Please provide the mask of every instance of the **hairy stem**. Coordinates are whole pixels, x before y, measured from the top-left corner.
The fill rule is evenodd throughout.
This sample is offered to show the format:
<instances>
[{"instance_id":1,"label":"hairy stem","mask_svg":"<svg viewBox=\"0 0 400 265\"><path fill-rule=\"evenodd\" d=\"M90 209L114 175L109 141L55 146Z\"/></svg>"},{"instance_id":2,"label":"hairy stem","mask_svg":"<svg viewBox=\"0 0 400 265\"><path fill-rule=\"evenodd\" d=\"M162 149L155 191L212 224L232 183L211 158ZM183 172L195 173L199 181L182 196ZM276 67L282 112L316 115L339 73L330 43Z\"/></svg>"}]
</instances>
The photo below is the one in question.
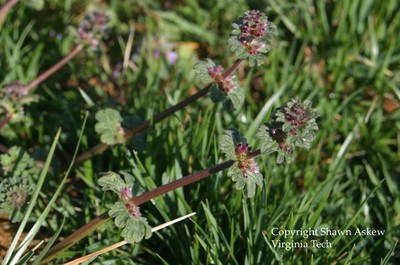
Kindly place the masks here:
<instances>
[{"instance_id":1,"label":"hairy stem","mask_svg":"<svg viewBox=\"0 0 400 265\"><path fill-rule=\"evenodd\" d=\"M80 44L77 46L67 55L61 60L49 69L43 73L38 77L26 86L26 89L29 91L39 84L45 80L50 76L57 71L67 63L74 57L82 50L84 46Z\"/></svg>"},{"instance_id":2,"label":"hairy stem","mask_svg":"<svg viewBox=\"0 0 400 265\"><path fill-rule=\"evenodd\" d=\"M236 62L223 73L222 76L224 79L228 77L230 75L236 70L243 60L244 59L237 59Z\"/></svg>"},{"instance_id":3,"label":"hairy stem","mask_svg":"<svg viewBox=\"0 0 400 265\"><path fill-rule=\"evenodd\" d=\"M9 0L9 1L5 3L3 7L1 7L0 12L0 23L2 22L10 8L15 5L18 1L19 0Z\"/></svg>"},{"instance_id":4,"label":"hairy stem","mask_svg":"<svg viewBox=\"0 0 400 265\"><path fill-rule=\"evenodd\" d=\"M230 160L194 173L145 193L133 199L134 204L138 206L156 197L164 194L168 192L190 184L205 178L213 174L230 167L236 161ZM67 249L89 234L109 220L108 213L104 213L95 218L90 222L80 228L50 249L46 256L41 263L42 264L51 260L61 252ZM210 91L211 84L196 93L161 113L157 114L153 117L152 122L155 123L160 121L205 95ZM76 161L76 165L107 149L108 145L101 143L92 148L88 151L81 154ZM151 121L144 121L142 124L130 130L126 131L124 136L125 140L129 139L138 133L146 129L151 125ZM231 74L240 64L243 60L239 59L223 74L224 78L225 78ZM253 157L259 155L259 150L252 153Z\"/></svg>"},{"instance_id":5,"label":"hairy stem","mask_svg":"<svg viewBox=\"0 0 400 265\"><path fill-rule=\"evenodd\" d=\"M164 111L158 114L154 115L152 120L153 124L158 122L169 116L205 95L209 92L211 85L210 84L196 93L175 105ZM76 165L80 164L84 161L94 156L103 152L108 149L109 145L102 143L100 143L78 156L76 160ZM133 137L137 134L147 129L152 123L148 120L142 123L136 127L126 131L124 137L125 141ZM224 78L228 77L234 70L238 68L243 59L238 59L233 65L224 72L223 77Z\"/></svg>"},{"instance_id":6,"label":"hairy stem","mask_svg":"<svg viewBox=\"0 0 400 265\"><path fill-rule=\"evenodd\" d=\"M74 57L82 50L84 46L80 44L77 46L67 55L57 63L54 65L49 69L43 73L25 87L25 88L29 91L42 82L57 71L67 63ZM0 129L10 120L13 114L11 113L7 115L7 116L4 120L0 122ZM2 14L1 13L5 7L5 5L0 11L0 15Z\"/></svg>"},{"instance_id":7,"label":"hairy stem","mask_svg":"<svg viewBox=\"0 0 400 265\"><path fill-rule=\"evenodd\" d=\"M167 184L156 188L156 189L146 192L139 196L133 199L133 201L137 206L146 202L147 202L156 197L164 194L168 192L190 184L205 178L213 174L228 168L236 161L230 160L211 167L191 174ZM55 257L63 251L67 249L89 234L109 220L108 213L106 212L95 218L91 221L74 232L56 245L50 249L46 256L40 263L46 263Z\"/></svg>"}]
</instances>

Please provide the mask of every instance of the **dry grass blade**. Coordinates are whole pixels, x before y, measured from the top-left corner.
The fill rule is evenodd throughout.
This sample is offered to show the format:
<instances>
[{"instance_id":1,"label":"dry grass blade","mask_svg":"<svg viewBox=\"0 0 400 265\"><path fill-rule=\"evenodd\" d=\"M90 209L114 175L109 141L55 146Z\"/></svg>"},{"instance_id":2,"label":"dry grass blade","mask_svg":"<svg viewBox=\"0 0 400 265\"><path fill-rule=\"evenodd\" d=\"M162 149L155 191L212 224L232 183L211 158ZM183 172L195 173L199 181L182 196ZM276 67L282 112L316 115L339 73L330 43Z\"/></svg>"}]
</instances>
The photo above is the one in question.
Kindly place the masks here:
<instances>
[{"instance_id":1,"label":"dry grass blade","mask_svg":"<svg viewBox=\"0 0 400 265\"><path fill-rule=\"evenodd\" d=\"M80 258L74 260L64 264L65 265L73 265L80 264L91 259L92 258L98 256L107 252L116 249L128 243L126 241L122 241L102 249L98 251ZM169 226L181 221L192 216L196 214L195 212L194 212L173 220L152 228L152 232L155 232Z\"/></svg>"}]
</instances>

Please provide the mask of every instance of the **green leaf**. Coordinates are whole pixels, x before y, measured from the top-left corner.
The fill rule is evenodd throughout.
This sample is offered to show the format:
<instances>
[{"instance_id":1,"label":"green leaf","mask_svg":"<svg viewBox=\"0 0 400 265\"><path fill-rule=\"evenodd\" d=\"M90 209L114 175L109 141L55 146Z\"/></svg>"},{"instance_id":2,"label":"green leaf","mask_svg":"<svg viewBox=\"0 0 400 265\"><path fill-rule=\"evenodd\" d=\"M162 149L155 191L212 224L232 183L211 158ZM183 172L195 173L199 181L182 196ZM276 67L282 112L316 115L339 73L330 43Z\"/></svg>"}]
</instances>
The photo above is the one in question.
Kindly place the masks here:
<instances>
[{"instance_id":1,"label":"green leaf","mask_svg":"<svg viewBox=\"0 0 400 265\"><path fill-rule=\"evenodd\" d=\"M17 146L12 146L6 154L0 155L0 161L4 174L10 176L18 176L22 178L26 178L31 177L38 174L38 170L33 159L31 158L29 154Z\"/></svg>"},{"instance_id":2,"label":"green leaf","mask_svg":"<svg viewBox=\"0 0 400 265\"><path fill-rule=\"evenodd\" d=\"M278 150L279 149L279 145L277 141L274 140L271 136L269 127L262 125L258 130L256 137L260 139L261 140L260 145L260 149L263 154L269 154Z\"/></svg>"},{"instance_id":3,"label":"green leaf","mask_svg":"<svg viewBox=\"0 0 400 265\"><path fill-rule=\"evenodd\" d=\"M142 191L142 190L139 185L135 185L135 180L134 176L124 171L119 171L120 175L114 172L108 172L103 175L98 181L99 185L102 186L102 190L105 191L109 190L114 192L121 197L124 195L120 192L124 189L127 188L131 189L130 190L129 198L130 197L138 196ZM124 178L121 177L120 174L123 175Z\"/></svg>"},{"instance_id":4,"label":"green leaf","mask_svg":"<svg viewBox=\"0 0 400 265\"><path fill-rule=\"evenodd\" d=\"M124 188L128 186L125 182L120 176L119 174L112 172L107 172L98 180L98 184L101 186L103 191L111 190L112 191L119 195L120 195L120 191Z\"/></svg>"},{"instance_id":5,"label":"green leaf","mask_svg":"<svg viewBox=\"0 0 400 265\"><path fill-rule=\"evenodd\" d=\"M232 90L227 93L221 92L222 94L225 98L223 105L225 110L229 111L236 110L240 109L243 105L244 99L244 92L242 88L237 84Z\"/></svg>"},{"instance_id":6,"label":"green leaf","mask_svg":"<svg viewBox=\"0 0 400 265\"><path fill-rule=\"evenodd\" d=\"M53 157L58 140L61 134L61 129L59 129L54 139L48 155L44 166L41 172L40 176L38 180L27 210L17 232L14 238L12 243L7 252L6 256L3 261L6 265L12 257L11 263L15 263L22 255L28 244L24 244L28 240L32 240L34 236L27 236L24 241L21 245L24 247L19 248L16 254L13 256L15 248L32 212L35 205L36 205L39 194L50 166L51 161Z\"/></svg>"},{"instance_id":7,"label":"green leaf","mask_svg":"<svg viewBox=\"0 0 400 265\"><path fill-rule=\"evenodd\" d=\"M124 202L116 202L112 207L109 212L110 217L115 219L115 223L117 227L122 228L121 236L129 243L133 243L140 242L143 238L147 239L151 237L152 231L151 233L151 228L148 224L146 219L142 217L133 215L129 213L125 206Z\"/></svg>"},{"instance_id":8,"label":"green leaf","mask_svg":"<svg viewBox=\"0 0 400 265\"><path fill-rule=\"evenodd\" d=\"M242 136L240 132L235 129L227 129L229 130L224 130L224 131L223 135L219 138L219 148L225 155L228 160L236 160L235 148L237 144L242 143L246 144L246 139Z\"/></svg>"},{"instance_id":9,"label":"green leaf","mask_svg":"<svg viewBox=\"0 0 400 265\"><path fill-rule=\"evenodd\" d=\"M247 153L244 157L242 156L238 156L235 151L236 147L240 143L244 145L246 144L246 139L236 130L234 129L224 130L224 134L220 137L219 144L220 149L225 155L227 159L236 161L228 170L227 176L231 178L233 182L236 182L235 186L237 190L243 190L246 186L246 197L253 197L256 189L256 185L262 188L263 177L261 173L258 171L257 164L254 160L254 158L247 158ZM242 168L247 168L247 171L242 171L241 167ZM251 148L246 147L248 152Z\"/></svg>"},{"instance_id":10,"label":"green leaf","mask_svg":"<svg viewBox=\"0 0 400 265\"><path fill-rule=\"evenodd\" d=\"M212 86L210 90L210 97L213 102L216 103L223 101L225 98L225 94L219 89L218 88L216 84Z\"/></svg>"},{"instance_id":11,"label":"green leaf","mask_svg":"<svg viewBox=\"0 0 400 265\"><path fill-rule=\"evenodd\" d=\"M97 112L95 117L97 121L95 127L95 131L100 135L100 141L106 144L111 145L123 142L124 131L121 125L121 123L123 120L121 116L118 111L113 109L107 108L108 109L101 110Z\"/></svg>"},{"instance_id":12,"label":"green leaf","mask_svg":"<svg viewBox=\"0 0 400 265\"><path fill-rule=\"evenodd\" d=\"M196 79L201 85L205 86L215 81L210 75L208 69L211 67L215 67L216 65L213 60L206 58L208 59L202 60L197 62L193 67L195 74Z\"/></svg>"},{"instance_id":13,"label":"green leaf","mask_svg":"<svg viewBox=\"0 0 400 265\"><path fill-rule=\"evenodd\" d=\"M231 178L233 182L237 182L235 184L235 188L238 190L243 190L245 187L245 193L248 198L254 197L256 189L256 185L258 185L261 189L263 185L263 178L262 174L258 173L250 172L247 173L247 177L244 176L242 172L239 168L238 166L238 162L237 162L231 166L228 171L227 175Z\"/></svg>"}]
</instances>

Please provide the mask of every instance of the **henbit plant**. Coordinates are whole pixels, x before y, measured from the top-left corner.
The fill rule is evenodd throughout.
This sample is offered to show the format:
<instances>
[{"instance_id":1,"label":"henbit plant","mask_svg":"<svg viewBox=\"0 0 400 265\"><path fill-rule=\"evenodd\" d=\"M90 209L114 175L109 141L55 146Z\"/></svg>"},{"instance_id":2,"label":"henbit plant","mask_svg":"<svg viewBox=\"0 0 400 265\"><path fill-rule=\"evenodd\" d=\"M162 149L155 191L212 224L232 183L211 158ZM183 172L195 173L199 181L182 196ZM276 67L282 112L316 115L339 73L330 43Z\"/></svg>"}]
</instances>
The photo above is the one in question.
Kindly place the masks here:
<instances>
[{"instance_id":1,"label":"henbit plant","mask_svg":"<svg viewBox=\"0 0 400 265\"><path fill-rule=\"evenodd\" d=\"M38 85L54 74L69 62L80 52L85 48L90 47L95 49L99 46L101 39L105 36L108 29L108 19L103 12L93 12L85 16L75 33L77 45L62 59L50 68L41 74L26 86L17 81L7 85L4 88L0 93L1 98L0 103L0 115L5 116L0 122L0 131L9 121L14 123L23 121L28 122L24 114L24 105L25 105L38 100L38 96L33 94L29 94L30 91Z\"/></svg>"},{"instance_id":2,"label":"henbit plant","mask_svg":"<svg viewBox=\"0 0 400 265\"><path fill-rule=\"evenodd\" d=\"M116 227L122 228L121 236L129 243L134 243L151 236L151 229L146 220L140 212L139 206L144 203L158 196L205 178L222 170L229 169L227 174L236 183L235 187L239 190L245 189L246 197L254 197L256 190L256 186L262 187L263 179L255 160L256 156L278 152L277 163L291 162L294 155L294 147L309 148L318 127L316 123L317 114L316 110L312 109L309 101L302 102L298 99L293 99L275 112L270 123L260 127L257 136L260 140L261 149L252 152L245 138L235 129L226 130L220 138L220 149L225 155L226 161L141 194L134 182L135 177L121 170L120 174L112 172L107 173L98 180L104 191L110 190L117 194L118 200L110 209L108 213L104 213L82 227L59 243L50 250L42 262L47 262L97 228L111 218L115 218ZM223 101L226 108L239 108L243 101L243 93L235 79L231 74L245 58L249 58L249 64L262 64L260 55L267 52L270 35L276 35L276 27L266 19L265 15L257 11L249 11L242 17L240 25L235 24L230 42L232 50L238 52L239 59L226 71L220 66L208 59L195 65L196 77L208 85L196 94L160 114L154 116L153 120L142 122L139 126L127 130L123 119L117 110L111 109L100 110L96 115L96 129L103 143L97 146L95 150L104 150L110 145L123 143L134 135L150 126L151 122L157 122L190 103L211 90L211 98L215 101ZM93 150L81 155L81 162L95 154ZM238 28L243 30L243 35L237 32ZM238 42L233 42L234 38L238 38ZM242 44L242 48L237 47Z\"/></svg>"},{"instance_id":3,"label":"henbit plant","mask_svg":"<svg viewBox=\"0 0 400 265\"><path fill-rule=\"evenodd\" d=\"M205 95L211 91L211 99L215 102L223 101L225 109L240 109L244 99L244 94L236 79L232 74L246 58L251 66L263 64L264 60L263 54L266 54L270 49L270 43L273 37L277 35L277 29L275 25L269 21L266 15L261 12L256 10L246 12L238 21L232 24L233 28L230 39L228 43L232 51L236 52L238 58L233 65L229 67L225 70L222 66L216 64L210 59L198 62L194 67L196 77L200 84L206 86L196 93L164 111L153 116L151 120L144 121L133 128L125 128L121 125L120 114L115 110L106 110L95 115L98 122L96 131L101 134L101 142L87 151L78 156L76 163L78 164L104 151L111 145L119 143L123 143L137 134L147 129L150 125L158 122L171 115Z\"/></svg>"}]
</instances>

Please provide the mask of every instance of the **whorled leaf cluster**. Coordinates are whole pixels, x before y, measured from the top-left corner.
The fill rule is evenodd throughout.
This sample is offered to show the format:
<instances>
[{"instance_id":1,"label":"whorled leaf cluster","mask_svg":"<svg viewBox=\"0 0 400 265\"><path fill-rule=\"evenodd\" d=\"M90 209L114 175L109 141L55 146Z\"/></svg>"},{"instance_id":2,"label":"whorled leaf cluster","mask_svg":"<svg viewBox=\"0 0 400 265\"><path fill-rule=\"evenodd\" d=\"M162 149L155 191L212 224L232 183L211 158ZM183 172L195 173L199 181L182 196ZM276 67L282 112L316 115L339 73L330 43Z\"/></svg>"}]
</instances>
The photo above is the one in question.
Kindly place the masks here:
<instances>
[{"instance_id":1,"label":"whorled leaf cluster","mask_svg":"<svg viewBox=\"0 0 400 265\"><path fill-rule=\"evenodd\" d=\"M78 35L79 39L82 43L90 45L93 47L99 46L100 41L106 34L108 29L108 25L109 19L104 13L99 11L95 11L86 15L80 24L77 30Z\"/></svg>"},{"instance_id":2,"label":"whorled leaf cluster","mask_svg":"<svg viewBox=\"0 0 400 265\"><path fill-rule=\"evenodd\" d=\"M227 174L236 184L236 189L241 190L246 187L246 197L252 197L255 195L256 185L262 187L263 175L259 172L257 163L253 157L251 157L251 147L249 147L246 140L237 130L233 129L228 129L230 130L225 130L223 135L219 138L219 148L225 155L228 160L234 160L235 162L228 170Z\"/></svg>"},{"instance_id":3,"label":"whorled leaf cluster","mask_svg":"<svg viewBox=\"0 0 400 265\"><path fill-rule=\"evenodd\" d=\"M200 61L194 65L195 76L198 81L204 85L212 84L210 97L213 102L219 102L223 101L224 107L227 109L232 109L230 108L238 109L242 106L244 99L244 91L240 86L235 75L229 75L226 77L223 76L225 70L222 66L218 65L210 59L203 60L205 61Z\"/></svg>"},{"instance_id":4,"label":"whorled leaf cluster","mask_svg":"<svg viewBox=\"0 0 400 265\"><path fill-rule=\"evenodd\" d=\"M247 186L247 192L246 194L249 198L254 196L256 186L262 187L262 176L259 170L255 157L259 154L269 154L274 152L278 153L276 161L280 164L286 161L288 163L292 162L294 158L294 151L296 147L309 149L315 137L315 133L318 129L316 122L318 115L317 111L311 107L311 102L307 101L303 102L299 99L291 99L286 105L277 109L272 116L271 122L266 125L262 125L258 130L256 137L260 139L260 150L252 152L245 139L237 130L226 130L219 140L219 147L221 152L225 154L226 159L236 161L229 169L227 174L236 184L236 188L239 190Z\"/></svg>"},{"instance_id":5,"label":"whorled leaf cluster","mask_svg":"<svg viewBox=\"0 0 400 265\"><path fill-rule=\"evenodd\" d=\"M295 148L297 147L309 149L311 144L315 137L315 131L319 130L316 121L318 114L317 110L313 109L310 101L301 102L297 97L296 99L291 99L286 105L279 108L272 114L271 122L260 127L256 136L261 140L260 149L263 154L268 154L274 152L278 152L277 159L277 163L290 162L294 159L293 153Z\"/></svg>"},{"instance_id":6,"label":"whorled leaf cluster","mask_svg":"<svg viewBox=\"0 0 400 265\"><path fill-rule=\"evenodd\" d=\"M10 117L10 124L14 123L23 122L24 124L29 126L31 124L31 120L25 116L25 111L24 109L25 105L29 105L30 103L38 101L38 95L29 94L28 89L24 85L19 82L14 82L6 85L0 88L0 117L3 117L3 119L8 116Z\"/></svg>"},{"instance_id":7,"label":"whorled leaf cluster","mask_svg":"<svg viewBox=\"0 0 400 265\"><path fill-rule=\"evenodd\" d=\"M146 219L141 216L139 207L134 204L132 200L140 192L136 185L134 185L134 177L126 172L120 172L123 178L118 174L113 172L108 172L99 179L99 184L104 191L110 190L118 195L119 199L114 205L112 205L109 211L109 215L111 218L115 218L115 222L116 226L123 229L121 234L127 242L132 243L139 242L144 238L148 239L151 235L151 228L148 224Z\"/></svg>"},{"instance_id":8,"label":"whorled leaf cluster","mask_svg":"<svg viewBox=\"0 0 400 265\"><path fill-rule=\"evenodd\" d=\"M11 222L17 222L21 220L35 186L34 182L38 177L39 171L30 155L24 151L19 147L13 146L7 153L0 156L0 161L2 173L0 176L0 212L9 213Z\"/></svg>"},{"instance_id":9,"label":"whorled leaf cluster","mask_svg":"<svg viewBox=\"0 0 400 265\"><path fill-rule=\"evenodd\" d=\"M124 135L126 130L133 128L139 125L142 121L141 117L136 116L132 116L122 117L118 110L107 108L98 111L95 116L96 122L95 126L95 130L100 136L100 140L104 143L110 145L124 143L125 139ZM137 147L141 149L141 144L139 143L143 143L144 133L138 135L134 140Z\"/></svg>"},{"instance_id":10,"label":"whorled leaf cluster","mask_svg":"<svg viewBox=\"0 0 400 265\"><path fill-rule=\"evenodd\" d=\"M267 17L263 12L256 10L249 10L238 21L232 24L233 28L228 44L235 53L239 59L249 59L249 66L264 64L264 59L263 54L266 54L270 49L270 43L273 37L277 35L277 28Z\"/></svg>"}]
</instances>

